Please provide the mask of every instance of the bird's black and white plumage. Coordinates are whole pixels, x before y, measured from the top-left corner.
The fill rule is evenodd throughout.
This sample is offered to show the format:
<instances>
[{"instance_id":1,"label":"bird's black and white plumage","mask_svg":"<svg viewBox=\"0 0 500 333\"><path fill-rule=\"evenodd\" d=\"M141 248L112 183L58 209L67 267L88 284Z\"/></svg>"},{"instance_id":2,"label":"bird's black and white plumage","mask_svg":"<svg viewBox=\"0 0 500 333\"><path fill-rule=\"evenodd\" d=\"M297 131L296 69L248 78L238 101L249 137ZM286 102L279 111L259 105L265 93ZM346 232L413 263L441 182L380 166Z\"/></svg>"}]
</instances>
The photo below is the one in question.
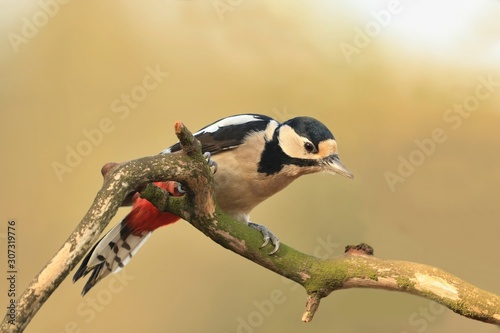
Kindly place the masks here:
<instances>
[{"instance_id":1,"label":"bird's black and white plumage","mask_svg":"<svg viewBox=\"0 0 500 333\"><path fill-rule=\"evenodd\" d=\"M248 133L262 131L272 122L276 122L271 118L263 115L251 114L246 114L242 115L237 115L221 119L203 128L193 135L199 140L202 145L202 152L206 153L215 154L222 151L235 148L244 142L244 140ZM175 152L181 149L180 144L178 143L166 149L161 153L168 153Z\"/></svg>"},{"instance_id":2,"label":"bird's black and white plumage","mask_svg":"<svg viewBox=\"0 0 500 333\"><path fill-rule=\"evenodd\" d=\"M209 152L213 161L218 164L218 171L214 176L217 201L221 209L238 220L260 230L264 235L266 243L270 239L275 246L273 253L279 248L279 241L267 228L250 222L249 215L252 209L260 203L284 188L301 175L324 171L339 174L352 178L352 173L342 165L338 157L336 140L330 130L318 120L310 117L297 117L280 123L268 116L256 114L242 114L228 117L215 122L193 134L201 143L203 152ZM166 153L178 151L181 145L177 144L161 152Z\"/></svg>"},{"instance_id":3,"label":"bird's black and white plumage","mask_svg":"<svg viewBox=\"0 0 500 333\"><path fill-rule=\"evenodd\" d=\"M274 247L270 254L277 253L280 245L279 239L265 226L251 222L249 214L260 203L281 190L302 175L320 172L336 173L352 178L353 174L339 161L336 141L330 130L318 120L308 117L297 117L281 123L267 116L255 114L243 114L228 117L217 121L193 134L201 143L203 153L209 153L211 161L216 163L217 171L214 175L215 194L219 207L234 218L260 231L264 237L264 247L270 240ZM100 280L111 273L115 273L124 267L156 228L175 222L179 218L169 213L161 213L145 200L138 198L129 214L100 240L88 254L72 279L76 281L87 274L92 273L84 288L83 295ZM165 154L181 150L178 142L160 153ZM175 192L171 182L156 184L172 193Z\"/></svg>"}]
</instances>

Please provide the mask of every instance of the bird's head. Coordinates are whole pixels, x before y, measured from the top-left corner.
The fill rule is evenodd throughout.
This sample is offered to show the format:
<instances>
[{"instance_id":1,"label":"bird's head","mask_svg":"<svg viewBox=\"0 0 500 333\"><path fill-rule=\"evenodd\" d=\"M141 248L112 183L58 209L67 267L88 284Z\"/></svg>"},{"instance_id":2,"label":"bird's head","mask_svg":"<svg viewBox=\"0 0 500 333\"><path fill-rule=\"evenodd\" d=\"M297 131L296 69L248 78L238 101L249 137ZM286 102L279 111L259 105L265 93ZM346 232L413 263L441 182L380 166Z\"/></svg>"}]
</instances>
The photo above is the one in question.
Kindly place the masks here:
<instances>
[{"instance_id":1,"label":"bird's head","mask_svg":"<svg viewBox=\"0 0 500 333\"><path fill-rule=\"evenodd\" d=\"M352 179L353 175L339 160L337 143L331 131L321 122L311 117L297 117L284 122L276 129L275 136L273 141L277 141L279 148L282 152L276 152L277 155L281 155L283 167L289 167L295 169L298 175L319 172L327 172L342 175Z\"/></svg>"}]
</instances>

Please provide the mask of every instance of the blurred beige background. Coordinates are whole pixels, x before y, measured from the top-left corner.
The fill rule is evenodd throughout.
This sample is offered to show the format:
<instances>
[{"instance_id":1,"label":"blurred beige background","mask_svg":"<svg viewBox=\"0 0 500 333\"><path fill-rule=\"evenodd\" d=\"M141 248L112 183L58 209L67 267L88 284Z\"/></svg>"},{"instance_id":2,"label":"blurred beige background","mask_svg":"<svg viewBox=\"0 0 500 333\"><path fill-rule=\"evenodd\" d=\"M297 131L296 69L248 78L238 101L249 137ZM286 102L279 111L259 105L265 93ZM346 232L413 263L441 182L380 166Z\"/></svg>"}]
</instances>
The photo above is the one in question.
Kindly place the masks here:
<instances>
[{"instance_id":1,"label":"blurred beige background","mask_svg":"<svg viewBox=\"0 0 500 333\"><path fill-rule=\"evenodd\" d=\"M7 220L17 221L17 292L21 292L66 239L88 209L101 184L100 167L108 161L122 161L156 153L175 142L172 123L182 119L193 131L221 117L239 113L263 113L280 120L299 115L314 116L328 125L338 139L341 159L356 175L355 180L325 175L306 176L253 211L252 220L269 226L285 243L318 256L341 255L344 245L368 242L379 257L416 261L438 266L492 292L500 293L500 266L498 261L500 158L500 2L491 1L395 1L326 1L152 1L146 4L127 1L27 1L1 0L0 5L0 125L3 196L0 205L1 267L4 272ZM423 299L404 294L367 290L344 290L325 298L314 320L306 325L300 321L306 293L278 276L219 247L184 221L157 231L121 274L103 281L84 298L79 295L84 283L73 284L68 278L41 309L26 332L397 332L498 332L494 326L468 320ZM8 304L6 278L0 278L1 308ZM117 223L128 211L124 207L112 223Z\"/></svg>"}]
</instances>

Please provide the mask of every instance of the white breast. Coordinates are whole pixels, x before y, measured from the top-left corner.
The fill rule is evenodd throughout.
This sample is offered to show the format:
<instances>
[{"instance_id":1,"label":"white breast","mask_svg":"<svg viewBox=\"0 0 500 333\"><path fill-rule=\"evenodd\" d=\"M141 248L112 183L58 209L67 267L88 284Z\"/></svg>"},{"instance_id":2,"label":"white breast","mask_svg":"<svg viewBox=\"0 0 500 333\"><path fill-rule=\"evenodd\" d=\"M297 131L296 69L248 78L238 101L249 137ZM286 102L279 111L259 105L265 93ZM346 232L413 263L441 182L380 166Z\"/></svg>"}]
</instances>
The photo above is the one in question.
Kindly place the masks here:
<instances>
[{"instance_id":1,"label":"white breast","mask_svg":"<svg viewBox=\"0 0 500 333\"><path fill-rule=\"evenodd\" d=\"M215 176L215 188L217 201L221 209L227 213L240 220L247 216L253 208L263 201L289 185L297 177L282 175L268 175L257 172L260 157L266 133L259 132L250 135L246 140L245 143L234 150L213 155L212 158L218 165L218 170Z\"/></svg>"}]
</instances>

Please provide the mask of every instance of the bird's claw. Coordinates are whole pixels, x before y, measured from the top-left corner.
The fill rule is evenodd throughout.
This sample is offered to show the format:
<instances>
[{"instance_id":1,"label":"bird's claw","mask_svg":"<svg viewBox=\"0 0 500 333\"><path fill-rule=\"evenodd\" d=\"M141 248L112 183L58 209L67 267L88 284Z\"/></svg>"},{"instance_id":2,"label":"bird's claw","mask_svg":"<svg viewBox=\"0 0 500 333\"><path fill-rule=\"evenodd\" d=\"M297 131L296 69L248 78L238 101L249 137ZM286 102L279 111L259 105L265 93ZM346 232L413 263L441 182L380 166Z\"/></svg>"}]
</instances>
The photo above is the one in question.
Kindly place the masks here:
<instances>
[{"instance_id":1,"label":"bird's claw","mask_svg":"<svg viewBox=\"0 0 500 333\"><path fill-rule=\"evenodd\" d=\"M203 155L207 162L209 166L214 168L213 174L215 174L217 172L218 166L216 162L211 159L211 153L209 152L205 152Z\"/></svg>"},{"instance_id":2,"label":"bird's claw","mask_svg":"<svg viewBox=\"0 0 500 333\"><path fill-rule=\"evenodd\" d=\"M280 241L266 226L250 222L249 221L248 226L255 229L259 231L263 234L263 238L264 242L261 246L260 248L262 248L269 244L270 241L272 245L274 245L274 249L268 255L272 255L276 253L279 249L280 245Z\"/></svg>"},{"instance_id":3,"label":"bird's claw","mask_svg":"<svg viewBox=\"0 0 500 333\"><path fill-rule=\"evenodd\" d=\"M177 185L177 191L181 194L185 194L187 192L184 188L182 184L178 182Z\"/></svg>"}]
</instances>

